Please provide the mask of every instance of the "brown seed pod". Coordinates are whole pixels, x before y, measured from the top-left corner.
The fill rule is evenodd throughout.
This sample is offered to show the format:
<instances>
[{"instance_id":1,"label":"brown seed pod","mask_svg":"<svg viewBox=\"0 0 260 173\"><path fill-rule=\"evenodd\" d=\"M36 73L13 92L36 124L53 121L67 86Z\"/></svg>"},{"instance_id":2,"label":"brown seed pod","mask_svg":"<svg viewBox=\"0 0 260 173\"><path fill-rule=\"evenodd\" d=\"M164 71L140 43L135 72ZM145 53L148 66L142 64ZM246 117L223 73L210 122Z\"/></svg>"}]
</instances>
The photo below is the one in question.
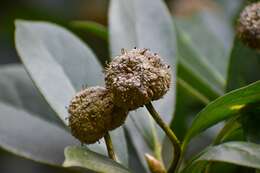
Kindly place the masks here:
<instances>
[{"instance_id":1,"label":"brown seed pod","mask_svg":"<svg viewBox=\"0 0 260 173\"><path fill-rule=\"evenodd\" d=\"M260 2L259 2L248 5L246 8L245 6L245 8L240 15L239 22L238 20L237 33L238 37L248 46L255 49L260 49Z\"/></svg>"},{"instance_id":2,"label":"brown seed pod","mask_svg":"<svg viewBox=\"0 0 260 173\"><path fill-rule=\"evenodd\" d=\"M112 114L112 118L109 128L109 130L117 129L115 128L119 127L124 124L125 121L127 117L128 113L129 112L125 110L114 105L114 106L111 116Z\"/></svg>"},{"instance_id":3,"label":"brown seed pod","mask_svg":"<svg viewBox=\"0 0 260 173\"><path fill-rule=\"evenodd\" d=\"M105 72L105 79L106 87L113 92L114 96L114 101L117 106L125 109L132 110L144 105L150 101L159 99L169 90L171 78L170 70L169 65L165 64L160 56L156 54L151 53L148 49L134 49L130 51L127 51L123 48L122 55L118 56L110 63L108 65Z\"/></svg>"},{"instance_id":4,"label":"brown seed pod","mask_svg":"<svg viewBox=\"0 0 260 173\"><path fill-rule=\"evenodd\" d=\"M78 139L83 143L89 144L94 143L103 137L108 130L111 130L119 126L124 123L125 118L127 114L127 112L120 109L114 107L113 100L113 94L103 87L91 87L81 91L76 94L76 96L72 99L68 109L69 115L70 113L69 120L69 126L71 130L72 135ZM113 122L118 121L116 124Z\"/></svg>"}]
</instances>

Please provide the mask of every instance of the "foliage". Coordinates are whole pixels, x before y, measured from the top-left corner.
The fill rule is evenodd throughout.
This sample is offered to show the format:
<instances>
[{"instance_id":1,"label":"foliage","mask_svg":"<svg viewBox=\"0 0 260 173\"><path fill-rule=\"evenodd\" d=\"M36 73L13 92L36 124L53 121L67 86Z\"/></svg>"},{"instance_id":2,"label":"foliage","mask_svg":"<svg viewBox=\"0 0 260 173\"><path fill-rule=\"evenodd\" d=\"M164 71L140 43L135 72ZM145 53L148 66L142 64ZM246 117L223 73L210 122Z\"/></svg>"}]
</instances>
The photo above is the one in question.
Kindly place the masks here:
<instances>
[{"instance_id":1,"label":"foliage","mask_svg":"<svg viewBox=\"0 0 260 173\"><path fill-rule=\"evenodd\" d=\"M168 124L181 140L181 156L178 163L176 172L202 172L214 170L213 162L231 164L236 168L240 166L247 168L260 169L259 125L260 81L260 61L259 51L246 47L235 35L235 31L232 20L239 11L223 12L217 10L196 12L189 16L171 16L163 0L111 0L109 10L109 28L90 21L80 21L72 22L71 26L84 31L89 32L100 38L110 47L111 57L114 57L120 53L121 48L131 49L135 47L142 48L148 48L157 53L172 67L172 82L170 90L165 97L153 103L163 121ZM75 93L85 86L104 85L103 72L104 67L100 63L100 58L80 39L67 29L49 22L16 20L15 25L15 45L23 65L5 65L0 68L0 115L0 146L4 149L23 157L42 163L70 169L76 167L89 172L129 172L150 171L144 156L148 153L169 168L172 161L172 148L164 132L144 107L135 111L131 111L124 125L111 132L112 141L118 163L107 157L106 145L103 138L99 143L81 146L70 134L67 119L68 115L66 107ZM195 157L188 152L196 147L190 144L193 138L202 134L206 130L223 121L224 126L215 136L207 131L211 139L216 138L208 147L196 151ZM222 1L220 8L226 9L229 1ZM225 166L218 168L224 170Z\"/></svg>"}]
</instances>

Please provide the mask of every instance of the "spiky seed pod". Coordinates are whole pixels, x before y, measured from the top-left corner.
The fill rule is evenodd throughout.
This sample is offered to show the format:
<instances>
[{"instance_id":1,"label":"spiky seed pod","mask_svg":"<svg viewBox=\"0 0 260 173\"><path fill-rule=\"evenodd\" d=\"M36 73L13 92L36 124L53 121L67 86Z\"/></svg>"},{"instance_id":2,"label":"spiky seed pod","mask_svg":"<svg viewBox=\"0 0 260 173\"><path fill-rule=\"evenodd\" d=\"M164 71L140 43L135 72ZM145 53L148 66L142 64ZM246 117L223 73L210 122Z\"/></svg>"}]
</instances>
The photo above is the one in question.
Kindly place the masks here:
<instances>
[{"instance_id":1,"label":"spiky seed pod","mask_svg":"<svg viewBox=\"0 0 260 173\"><path fill-rule=\"evenodd\" d=\"M108 130L111 130L119 126L124 123L125 118L127 114L127 112L120 109L120 112L118 109L120 108L115 108L113 102L113 94L103 87L91 87L78 92L72 100L68 108L69 115L69 126L71 130L72 135L78 139L83 143L89 144L94 143L103 137ZM114 123L115 119L121 120L116 125L112 123Z\"/></svg>"},{"instance_id":2,"label":"spiky seed pod","mask_svg":"<svg viewBox=\"0 0 260 173\"><path fill-rule=\"evenodd\" d=\"M105 79L106 87L112 91L114 95L114 101L117 106L125 109L132 110L144 105L152 100L156 100L160 98L169 90L171 78L170 66L163 62L162 58L159 55L151 53L148 49L135 49L128 51L122 49L122 55L115 57L108 65L105 71Z\"/></svg>"},{"instance_id":3,"label":"spiky seed pod","mask_svg":"<svg viewBox=\"0 0 260 173\"><path fill-rule=\"evenodd\" d=\"M237 34L240 39L248 46L255 49L260 49L260 2L255 3L248 5L250 6L245 7L245 8L240 15L239 22L238 20Z\"/></svg>"}]
</instances>

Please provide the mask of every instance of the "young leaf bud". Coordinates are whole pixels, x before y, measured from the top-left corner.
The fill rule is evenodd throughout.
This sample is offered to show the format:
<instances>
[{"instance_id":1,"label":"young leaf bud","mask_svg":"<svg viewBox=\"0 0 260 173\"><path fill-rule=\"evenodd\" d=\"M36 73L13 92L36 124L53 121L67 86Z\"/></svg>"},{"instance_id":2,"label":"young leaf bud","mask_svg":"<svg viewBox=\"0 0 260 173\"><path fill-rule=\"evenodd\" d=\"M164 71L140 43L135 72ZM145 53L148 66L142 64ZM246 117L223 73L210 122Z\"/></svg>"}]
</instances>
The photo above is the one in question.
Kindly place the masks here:
<instances>
[{"instance_id":1,"label":"young leaf bud","mask_svg":"<svg viewBox=\"0 0 260 173\"><path fill-rule=\"evenodd\" d=\"M69 126L71 130L72 135L78 139L83 143L89 144L94 143L103 137L108 130L111 130L119 126L124 123L125 118L127 114L127 112L120 109L114 107L113 100L113 94L105 88L101 87L91 87L81 91L77 93L75 97L72 99L68 109L69 115L70 113L69 120ZM112 124L116 121L116 124Z\"/></svg>"},{"instance_id":2,"label":"young leaf bud","mask_svg":"<svg viewBox=\"0 0 260 173\"><path fill-rule=\"evenodd\" d=\"M260 49L260 2L255 3L248 5L250 6L245 7L245 8L240 15L239 22L238 20L237 34L240 39L248 46L255 49Z\"/></svg>"},{"instance_id":3,"label":"young leaf bud","mask_svg":"<svg viewBox=\"0 0 260 173\"><path fill-rule=\"evenodd\" d=\"M171 80L171 76L170 69L169 65L165 64L160 56L156 54L151 53L148 49L135 49L128 51L122 48L122 55L115 57L108 65L105 72L105 79L106 87L113 92L114 96L114 101L117 106L129 110L133 110L139 107L144 105L150 101L160 99L169 89Z\"/></svg>"},{"instance_id":4,"label":"young leaf bud","mask_svg":"<svg viewBox=\"0 0 260 173\"><path fill-rule=\"evenodd\" d=\"M152 173L167 173L167 172L163 164L161 163L163 162L161 162L149 154L147 153L146 152L145 157L146 161L151 172Z\"/></svg>"}]
</instances>

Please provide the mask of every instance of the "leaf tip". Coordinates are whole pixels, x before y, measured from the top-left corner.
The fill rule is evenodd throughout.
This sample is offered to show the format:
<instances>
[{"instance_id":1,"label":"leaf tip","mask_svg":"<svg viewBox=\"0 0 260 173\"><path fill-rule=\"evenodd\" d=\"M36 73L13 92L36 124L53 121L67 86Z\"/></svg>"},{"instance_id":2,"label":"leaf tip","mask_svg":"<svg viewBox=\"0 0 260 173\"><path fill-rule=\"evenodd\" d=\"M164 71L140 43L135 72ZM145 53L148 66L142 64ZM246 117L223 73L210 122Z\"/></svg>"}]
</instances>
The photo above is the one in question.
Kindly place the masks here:
<instances>
[{"instance_id":1,"label":"leaf tip","mask_svg":"<svg viewBox=\"0 0 260 173\"><path fill-rule=\"evenodd\" d=\"M21 19L15 19L14 22L16 28L21 25L23 25L27 23L27 20Z\"/></svg>"}]
</instances>

